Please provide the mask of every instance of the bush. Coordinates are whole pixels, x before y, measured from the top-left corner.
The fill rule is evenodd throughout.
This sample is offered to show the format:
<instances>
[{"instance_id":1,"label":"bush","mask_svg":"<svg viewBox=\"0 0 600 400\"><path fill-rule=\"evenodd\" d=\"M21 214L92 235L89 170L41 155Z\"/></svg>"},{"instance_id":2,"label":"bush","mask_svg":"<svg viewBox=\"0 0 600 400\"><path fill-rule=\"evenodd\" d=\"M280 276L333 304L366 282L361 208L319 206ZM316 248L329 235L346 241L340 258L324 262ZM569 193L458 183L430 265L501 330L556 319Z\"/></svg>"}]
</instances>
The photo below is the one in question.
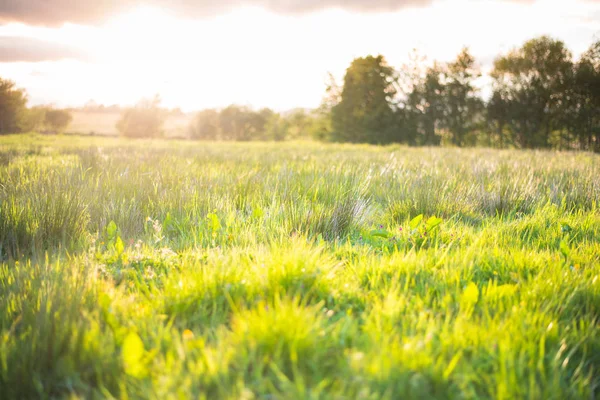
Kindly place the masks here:
<instances>
[{"instance_id":1,"label":"bush","mask_svg":"<svg viewBox=\"0 0 600 400\"><path fill-rule=\"evenodd\" d=\"M122 136L133 138L154 138L163 136L163 126L166 118L166 114L164 110L160 108L160 99L156 97L152 100L143 100L134 107L126 109L123 113L121 119L117 122L116 127L119 132Z\"/></svg>"},{"instance_id":2,"label":"bush","mask_svg":"<svg viewBox=\"0 0 600 400\"><path fill-rule=\"evenodd\" d=\"M71 122L73 118L70 112L66 110L56 109L47 109L45 112L44 125L45 123L46 128L52 131L57 132L63 131Z\"/></svg>"},{"instance_id":3,"label":"bush","mask_svg":"<svg viewBox=\"0 0 600 400\"><path fill-rule=\"evenodd\" d=\"M17 89L14 82L0 78L0 134L12 133L20 131L20 120L26 108L27 96L25 90Z\"/></svg>"}]
</instances>

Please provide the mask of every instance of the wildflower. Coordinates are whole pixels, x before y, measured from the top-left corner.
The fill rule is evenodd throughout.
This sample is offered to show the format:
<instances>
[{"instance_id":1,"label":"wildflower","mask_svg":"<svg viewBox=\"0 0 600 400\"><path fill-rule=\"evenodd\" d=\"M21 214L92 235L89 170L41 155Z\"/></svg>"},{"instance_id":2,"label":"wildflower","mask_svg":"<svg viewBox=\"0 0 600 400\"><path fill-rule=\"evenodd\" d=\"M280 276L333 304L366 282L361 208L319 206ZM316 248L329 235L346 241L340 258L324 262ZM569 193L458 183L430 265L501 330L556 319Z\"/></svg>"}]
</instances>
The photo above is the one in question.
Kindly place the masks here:
<instances>
[{"instance_id":1,"label":"wildflower","mask_svg":"<svg viewBox=\"0 0 600 400\"><path fill-rule=\"evenodd\" d=\"M194 334L193 333L190 329L187 329L183 332L182 336L184 340L190 340L194 338Z\"/></svg>"},{"instance_id":2,"label":"wildflower","mask_svg":"<svg viewBox=\"0 0 600 400\"><path fill-rule=\"evenodd\" d=\"M155 276L155 274L153 270L150 266L148 266L144 274L145 279L150 280L152 280Z\"/></svg>"}]
</instances>

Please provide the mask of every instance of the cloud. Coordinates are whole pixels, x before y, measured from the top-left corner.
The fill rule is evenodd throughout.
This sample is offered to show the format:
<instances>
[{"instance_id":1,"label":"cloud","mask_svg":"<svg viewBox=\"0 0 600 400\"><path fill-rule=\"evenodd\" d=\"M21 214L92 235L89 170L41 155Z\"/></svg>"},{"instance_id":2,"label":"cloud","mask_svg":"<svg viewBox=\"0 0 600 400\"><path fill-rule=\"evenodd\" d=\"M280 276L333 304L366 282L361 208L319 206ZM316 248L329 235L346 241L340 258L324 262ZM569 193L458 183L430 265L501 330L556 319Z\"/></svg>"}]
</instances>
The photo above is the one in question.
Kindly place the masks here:
<instances>
[{"instance_id":1,"label":"cloud","mask_svg":"<svg viewBox=\"0 0 600 400\"><path fill-rule=\"evenodd\" d=\"M87 59L85 52L70 46L28 37L10 36L0 36L0 62L29 62L52 61L64 59Z\"/></svg>"},{"instance_id":2,"label":"cloud","mask_svg":"<svg viewBox=\"0 0 600 400\"><path fill-rule=\"evenodd\" d=\"M433 0L223 0L219 1L211 0L0 0L0 21L9 22L19 22L36 25L60 25L67 22L87 24L103 21L118 13L126 11L142 5L160 7L180 15L191 17L209 16L225 12L240 6L259 6L277 13L290 14L309 12L321 9L332 8L340 8L353 11L370 12L392 11L407 7L424 6L431 4Z\"/></svg>"}]
</instances>

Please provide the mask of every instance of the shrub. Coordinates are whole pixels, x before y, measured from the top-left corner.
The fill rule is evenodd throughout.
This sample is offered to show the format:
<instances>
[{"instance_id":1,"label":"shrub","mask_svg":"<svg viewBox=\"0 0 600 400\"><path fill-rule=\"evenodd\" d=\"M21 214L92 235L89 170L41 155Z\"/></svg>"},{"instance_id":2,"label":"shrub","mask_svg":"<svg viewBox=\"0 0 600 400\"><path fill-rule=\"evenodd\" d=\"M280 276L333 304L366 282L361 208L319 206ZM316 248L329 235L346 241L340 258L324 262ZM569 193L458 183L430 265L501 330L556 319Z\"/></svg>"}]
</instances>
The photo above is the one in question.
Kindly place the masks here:
<instances>
[{"instance_id":1,"label":"shrub","mask_svg":"<svg viewBox=\"0 0 600 400\"><path fill-rule=\"evenodd\" d=\"M121 119L117 122L116 127L119 132L122 136L133 138L153 138L163 136L163 127L166 117L164 110L160 108L160 99L156 97L152 100L142 100L134 107L126 109L123 113Z\"/></svg>"}]
</instances>

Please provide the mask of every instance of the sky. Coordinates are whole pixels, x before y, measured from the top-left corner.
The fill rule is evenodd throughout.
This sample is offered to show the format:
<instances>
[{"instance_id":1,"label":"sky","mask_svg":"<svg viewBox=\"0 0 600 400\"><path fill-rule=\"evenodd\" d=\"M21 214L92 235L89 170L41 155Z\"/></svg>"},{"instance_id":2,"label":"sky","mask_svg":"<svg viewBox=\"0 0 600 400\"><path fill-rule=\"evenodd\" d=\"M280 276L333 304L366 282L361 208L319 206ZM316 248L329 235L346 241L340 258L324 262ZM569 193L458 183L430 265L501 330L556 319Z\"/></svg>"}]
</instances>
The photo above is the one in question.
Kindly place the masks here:
<instances>
[{"instance_id":1,"label":"sky","mask_svg":"<svg viewBox=\"0 0 600 400\"><path fill-rule=\"evenodd\" d=\"M270 108L281 111L299 107L317 107L323 98L328 72L341 82L345 70L355 57L383 54L391 66L399 67L407 61L413 48L430 60L451 61L465 45L472 51L484 73L490 71L495 57L521 45L524 41L540 35L549 35L564 41L576 57L600 37L600 0L278 0L51 0L0 0L0 77L14 81L28 92L31 105L52 104L58 107L77 107L92 100L100 104L130 105L160 93L164 106L188 111L236 104ZM489 79L480 81L484 97Z\"/></svg>"}]
</instances>

